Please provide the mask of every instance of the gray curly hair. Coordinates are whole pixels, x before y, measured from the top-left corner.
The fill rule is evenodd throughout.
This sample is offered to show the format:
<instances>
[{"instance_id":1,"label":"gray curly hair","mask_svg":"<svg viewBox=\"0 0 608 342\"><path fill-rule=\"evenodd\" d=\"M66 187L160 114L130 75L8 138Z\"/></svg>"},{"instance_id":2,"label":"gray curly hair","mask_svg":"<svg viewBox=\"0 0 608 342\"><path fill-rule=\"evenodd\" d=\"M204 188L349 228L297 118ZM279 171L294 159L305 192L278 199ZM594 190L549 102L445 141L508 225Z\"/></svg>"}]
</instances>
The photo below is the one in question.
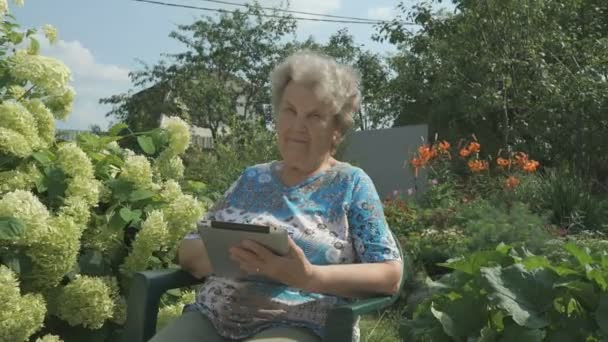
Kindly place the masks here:
<instances>
[{"instance_id":1,"label":"gray curly hair","mask_svg":"<svg viewBox=\"0 0 608 342\"><path fill-rule=\"evenodd\" d=\"M352 67L337 63L332 57L306 50L295 53L286 58L283 62L275 67L270 76L271 81L273 113L277 115L284 90L289 82L293 81L310 87L325 105L329 105L335 115L335 122L342 137L354 124L353 113L358 110L361 99L361 93L359 89L360 81L359 75Z\"/></svg>"}]
</instances>

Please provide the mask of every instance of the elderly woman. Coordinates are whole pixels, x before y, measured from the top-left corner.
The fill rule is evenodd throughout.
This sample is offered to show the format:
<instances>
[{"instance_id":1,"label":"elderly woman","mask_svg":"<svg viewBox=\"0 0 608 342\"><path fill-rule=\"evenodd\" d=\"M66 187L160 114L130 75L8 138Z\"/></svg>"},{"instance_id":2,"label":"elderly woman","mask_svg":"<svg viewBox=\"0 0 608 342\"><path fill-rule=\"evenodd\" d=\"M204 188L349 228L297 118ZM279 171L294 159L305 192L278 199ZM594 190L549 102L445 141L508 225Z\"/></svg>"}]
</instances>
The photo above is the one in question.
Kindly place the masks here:
<instances>
[{"instance_id":1,"label":"elderly woman","mask_svg":"<svg viewBox=\"0 0 608 342\"><path fill-rule=\"evenodd\" d=\"M290 236L290 252L285 256L277 256L262 246L250 241L244 241L230 250L231 257L249 274L261 275L276 281L267 283L258 278L230 279L212 276L212 269L207 257L204 243L196 233L186 236L179 249L179 263L196 277L207 277L197 294L194 310L190 310L157 334L152 341L319 341L324 334L324 325L328 312L332 307L353 298L382 294L394 294L398 289L402 272L402 266L398 250L386 223L381 202L372 182L364 171L332 157L344 134L353 125L353 114L359 106L360 96L358 77L352 69L326 57L307 52L299 52L289 57L273 71L271 76L273 105L277 123L278 145L282 160L249 167L208 214L207 219L257 224L278 225L286 228Z\"/></svg>"}]
</instances>

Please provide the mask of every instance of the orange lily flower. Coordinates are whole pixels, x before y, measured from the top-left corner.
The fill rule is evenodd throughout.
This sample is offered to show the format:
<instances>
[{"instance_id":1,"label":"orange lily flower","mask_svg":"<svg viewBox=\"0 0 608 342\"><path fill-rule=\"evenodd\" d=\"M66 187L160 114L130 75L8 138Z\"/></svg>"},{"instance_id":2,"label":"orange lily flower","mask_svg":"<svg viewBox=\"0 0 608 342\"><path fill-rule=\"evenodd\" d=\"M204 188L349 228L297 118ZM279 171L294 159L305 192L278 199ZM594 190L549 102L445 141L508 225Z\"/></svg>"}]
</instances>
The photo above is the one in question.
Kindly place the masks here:
<instances>
[{"instance_id":1,"label":"orange lily flower","mask_svg":"<svg viewBox=\"0 0 608 342\"><path fill-rule=\"evenodd\" d=\"M509 189L514 189L520 183L519 179L513 176L509 176L505 181L505 187Z\"/></svg>"},{"instance_id":2,"label":"orange lily flower","mask_svg":"<svg viewBox=\"0 0 608 342\"><path fill-rule=\"evenodd\" d=\"M467 148L471 153L478 153L480 150L480 144L476 142L471 142Z\"/></svg>"},{"instance_id":3,"label":"orange lily flower","mask_svg":"<svg viewBox=\"0 0 608 342\"><path fill-rule=\"evenodd\" d=\"M450 147L450 143L444 140L439 143L438 146L439 151L443 153L447 153L448 152Z\"/></svg>"},{"instance_id":4,"label":"orange lily flower","mask_svg":"<svg viewBox=\"0 0 608 342\"><path fill-rule=\"evenodd\" d=\"M468 166L471 171L475 173L481 172L488 169L488 163L487 161L479 160L471 160L468 162Z\"/></svg>"},{"instance_id":5,"label":"orange lily flower","mask_svg":"<svg viewBox=\"0 0 608 342\"><path fill-rule=\"evenodd\" d=\"M515 163L519 166L523 168L523 167L528 161L528 155L522 152L517 152L514 157L515 159Z\"/></svg>"},{"instance_id":6,"label":"orange lily flower","mask_svg":"<svg viewBox=\"0 0 608 342\"><path fill-rule=\"evenodd\" d=\"M509 166L510 164L510 160L508 159L503 158L499 157L498 159L497 157L497 163L501 168L505 168Z\"/></svg>"},{"instance_id":7,"label":"orange lily flower","mask_svg":"<svg viewBox=\"0 0 608 342\"><path fill-rule=\"evenodd\" d=\"M471 152L471 151L465 148L462 148L459 153L461 157L465 158L469 156L470 156Z\"/></svg>"},{"instance_id":8,"label":"orange lily flower","mask_svg":"<svg viewBox=\"0 0 608 342\"><path fill-rule=\"evenodd\" d=\"M530 173L536 171L536 170L540 164L539 163L538 161L533 160L529 160L522 166L523 170Z\"/></svg>"}]
</instances>

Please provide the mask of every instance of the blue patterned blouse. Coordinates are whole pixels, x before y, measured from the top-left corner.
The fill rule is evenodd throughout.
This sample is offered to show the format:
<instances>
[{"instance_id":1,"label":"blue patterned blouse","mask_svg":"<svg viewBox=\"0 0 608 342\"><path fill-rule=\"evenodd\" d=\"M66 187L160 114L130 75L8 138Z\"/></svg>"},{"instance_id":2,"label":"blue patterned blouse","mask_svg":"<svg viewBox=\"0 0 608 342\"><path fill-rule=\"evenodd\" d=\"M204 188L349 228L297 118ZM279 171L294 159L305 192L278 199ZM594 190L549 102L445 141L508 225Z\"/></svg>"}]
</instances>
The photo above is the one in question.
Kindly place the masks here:
<instances>
[{"instance_id":1,"label":"blue patterned blouse","mask_svg":"<svg viewBox=\"0 0 608 342\"><path fill-rule=\"evenodd\" d=\"M347 163L340 162L328 170L314 175L294 186L285 186L279 178L282 163L277 161L248 168L207 215L206 219L278 226L285 227L297 245L301 247L310 262L317 265L379 262L400 259L399 253L384 216L382 204L371 180L364 171ZM309 328L321 337L324 333L324 324L328 311L337 304L346 303L345 299L336 296L310 293L278 284L249 279L231 279L209 276L198 291L196 307L211 320L220 335L233 339L247 338L267 328L279 326L297 326ZM354 326L355 335L358 339L358 326Z\"/></svg>"}]
</instances>

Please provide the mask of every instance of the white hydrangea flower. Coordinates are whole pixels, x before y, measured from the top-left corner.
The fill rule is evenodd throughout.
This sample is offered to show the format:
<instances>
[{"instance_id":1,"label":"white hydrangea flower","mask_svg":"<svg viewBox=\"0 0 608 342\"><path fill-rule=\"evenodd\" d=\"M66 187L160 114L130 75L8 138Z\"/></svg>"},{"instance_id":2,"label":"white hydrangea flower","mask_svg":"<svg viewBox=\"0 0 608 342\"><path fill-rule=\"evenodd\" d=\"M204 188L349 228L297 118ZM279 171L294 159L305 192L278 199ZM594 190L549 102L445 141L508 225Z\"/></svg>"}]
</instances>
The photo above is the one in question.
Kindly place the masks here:
<instances>
[{"instance_id":1,"label":"white hydrangea flower","mask_svg":"<svg viewBox=\"0 0 608 342\"><path fill-rule=\"evenodd\" d=\"M0 217L13 217L22 221L25 227L23 235L18 239L17 243L27 246L34 244L41 240L50 232L51 228L49 224L50 214L45 205L41 203L35 195L29 191L17 190L7 194L0 200Z\"/></svg>"},{"instance_id":2,"label":"white hydrangea flower","mask_svg":"<svg viewBox=\"0 0 608 342\"><path fill-rule=\"evenodd\" d=\"M173 154L172 151L164 150L158 157L155 161L155 169L159 176L163 179L179 179L183 178L185 168L182 159L178 156Z\"/></svg>"},{"instance_id":3,"label":"white hydrangea flower","mask_svg":"<svg viewBox=\"0 0 608 342\"><path fill-rule=\"evenodd\" d=\"M9 87L7 92L10 97L15 100L18 100L22 98L26 93L27 92L25 88L21 86L15 85L13 85Z\"/></svg>"},{"instance_id":4,"label":"white hydrangea flower","mask_svg":"<svg viewBox=\"0 0 608 342\"><path fill-rule=\"evenodd\" d=\"M99 192L101 184L98 180L90 178L80 177L76 177L69 181L66 191L66 197L79 197L83 199L88 206L96 206L99 200Z\"/></svg>"},{"instance_id":5,"label":"white hydrangea flower","mask_svg":"<svg viewBox=\"0 0 608 342\"><path fill-rule=\"evenodd\" d=\"M8 4L7 0L0 0L0 18L8 13Z\"/></svg>"},{"instance_id":6,"label":"white hydrangea flower","mask_svg":"<svg viewBox=\"0 0 608 342\"><path fill-rule=\"evenodd\" d=\"M62 96L68 88L68 84L71 78L71 74L67 66L58 60L53 58L39 55L32 55L23 50L19 50L12 56L8 58L10 74L20 81L29 81L39 90L43 91L52 96Z\"/></svg>"},{"instance_id":7,"label":"white hydrangea flower","mask_svg":"<svg viewBox=\"0 0 608 342\"><path fill-rule=\"evenodd\" d=\"M56 28L51 25L48 24L43 26L43 31L46 37L49 41L52 44L56 43L58 38L58 33Z\"/></svg>"},{"instance_id":8,"label":"white hydrangea flower","mask_svg":"<svg viewBox=\"0 0 608 342\"><path fill-rule=\"evenodd\" d=\"M27 108L17 101L10 100L0 103L0 126L17 132L24 136L24 138L28 140L33 149L39 148L40 140L38 135L37 124L33 115L29 112Z\"/></svg>"},{"instance_id":9,"label":"white hydrangea flower","mask_svg":"<svg viewBox=\"0 0 608 342\"><path fill-rule=\"evenodd\" d=\"M189 194L180 196L166 207L163 210L165 214L165 218L169 227L169 245L173 246L185 235L189 232L195 229L196 222L204 213L204 205Z\"/></svg>"},{"instance_id":10,"label":"white hydrangea flower","mask_svg":"<svg viewBox=\"0 0 608 342\"><path fill-rule=\"evenodd\" d=\"M61 290L57 299L57 316L66 321L73 326L81 325L86 328L95 329L101 328L106 320L112 317L114 309L114 302L111 297L112 293L110 288L103 279L94 277L77 275L75 279L63 288Z\"/></svg>"},{"instance_id":11,"label":"white hydrangea flower","mask_svg":"<svg viewBox=\"0 0 608 342\"><path fill-rule=\"evenodd\" d=\"M26 137L19 133L11 129L0 127L0 152L7 154L16 156L22 158L24 158L32 154L32 146L30 142Z\"/></svg>"},{"instance_id":12,"label":"white hydrangea flower","mask_svg":"<svg viewBox=\"0 0 608 342\"><path fill-rule=\"evenodd\" d=\"M33 267L32 276L28 283L32 288L40 290L48 289L57 285L67 273L71 271L77 259L78 253L80 249L81 229L70 217L60 214L61 215L52 217L49 221L50 230L33 248L29 248L26 253L33 261Z\"/></svg>"},{"instance_id":13,"label":"white hydrangea flower","mask_svg":"<svg viewBox=\"0 0 608 342\"><path fill-rule=\"evenodd\" d=\"M51 112L41 100L37 99L33 99L24 103L24 105L29 111L32 115L36 121L41 147L48 148L55 140L55 121L53 116Z\"/></svg>"},{"instance_id":14,"label":"white hydrangea flower","mask_svg":"<svg viewBox=\"0 0 608 342\"><path fill-rule=\"evenodd\" d=\"M170 179L163 184L162 189L160 193L161 198L165 201L167 202L171 202L175 200L182 195L182 191L180 185L174 180Z\"/></svg>"},{"instance_id":15,"label":"white hydrangea flower","mask_svg":"<svg viewBox=\"0 0 608 342\"><path fill-rule=\"evenodd\" d=\"M42 327L46 312L46 304L43 298L40 294L31 294L21 295L17 278L13 271L4 265L0 265L0 303L2 303L2 310L0 310L0 341L27 341L30 336Z\"/></svg>"},{"instance_id":16,"label":"white hydrangea flower","mask_svg":"<svg viewBox=\"0 0 608 342\"><path fill-rule=\"evenodd\" d=\"M166 242L168 233L166 220L165 222L162 211L155 210L150 213L144 222L133 243L131 252L125 259L122 269L128 273L146 270L150 258L154 252L162 248Z\"/></svg>"},{"instance_id":17,"label":"white hydrangea flower","mask_svg":"<svg viewBox=\"0 0 608 342\"><path fill-rule=\"evenodd\" d=\"M66 175L73 177L94 178L93 166L86 153L75 144L70 142L61 145L57 152L57 164Z\"/></svg>"},{"instance_id":18,"label":"white hydrangea flower","mask_svg":"<svg viewBox=\"0 0 608 342\"><path fill-rule=\"evenodd\" d=\"M125 162L122 168L119 177L125 180L132 182L138 186L143 188L147 188L151 186L153 182L152 173L152 169L150 164L148 160L145 156L134 155L130 155L125 158Z\"/></svg>"},{"instance_id":19,"label":"white hydrangea flower","mask_svg":"<svg viewBox=\"0 0 608 342\"><path fill-rule=\"evenodd\" d=\"M18 190L30 190L35 186L36 182L42 175L40 171L34 163L20 164L16 169L2 172L0 172L0 194L11 192Z\"/></svg>"},{"instance_id":20,"label":"white hydrangea flower","mask_svg":"<svg viewBox=\"0 0 608 342\"><path fill-rule=\"evenodd\" d=\"M63 342L63 341L60 337L55 335L48 334L38 339L37 338L36 342Z\"/></svg>"},{"instance_id":21,"label":"white hydrangea flower","mask_svg":"<svg viewBox=\"0 0 608 342\"><path fill-rule=\"evenodd\" d=\"M50 110L52 111L55 118L60 120L64 120L71 113L75 95L76 94L73 88L67 87L61 94L52 96L45 100L45 103Z\"/></svg>"},{"instance_id":22,"label":"white hydrangea flower","mask_svg":"<svg viewBox=\"0 0 608 342\"><path fill-rule=\"evenodd\" d=\"M189 127L187 123L178 117L168 117L163 123L162 127L168 131L169 135L169 148L176 156L185 152L190 143L191 135Z\"/></svg>"}]
</instances>

